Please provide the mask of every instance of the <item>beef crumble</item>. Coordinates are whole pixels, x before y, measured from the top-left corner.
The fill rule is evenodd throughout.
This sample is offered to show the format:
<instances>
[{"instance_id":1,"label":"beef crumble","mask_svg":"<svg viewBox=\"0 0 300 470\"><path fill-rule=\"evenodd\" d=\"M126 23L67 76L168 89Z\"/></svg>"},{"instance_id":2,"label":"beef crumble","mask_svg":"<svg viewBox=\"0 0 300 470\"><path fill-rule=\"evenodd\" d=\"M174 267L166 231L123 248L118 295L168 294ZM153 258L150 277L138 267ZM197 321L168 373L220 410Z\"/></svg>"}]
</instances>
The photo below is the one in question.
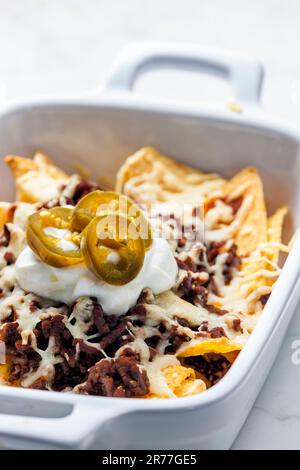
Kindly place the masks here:
<instances>
[{"instance_id":1,"label":"beef crumble","mask_svg":"<svg viewBox=\"0 0 300 470\"><path fill-rule=\"evenodd\" d=\"M237 253L237 246L234 242L230 248L227 256L223 270L223 274L225 283L225 285L229 285L233 278L233 268L238 269L240 269L239 268L241 264L241 260Z\"/></svg>"},{"instance_id":2,"label":"beef crumble","mask_svg":"<svg viewBox=\"0 0 300 470\"><path fill-rule=\"evenodd\" d=\"M128 317L123 315L124 316L110 315L105 315L101 306L95 302L93 310L93 317L94 323L99 334L100 340L100 346L109 356L113 356L116 351L122 346L132 341L133 339L128 332L127 328L128 326Z\"/></svg>"},{"instance_id":3,"label":"beef crumble","mask_svg":"<svg viewBox=\"0 0 300 470\"><path fill-rule=\"evenodd\" d=\"M189 357L184 360L185 364L193 368L198 372L203 375L208 382L211 387L220 381L228 371L231 365L229 361L223 356L214 354L210 354L203 356L195 356Z\"/></svg>"},{"instance_id":4,"label":"beef crumble","mask_svg":"<svg viewBox=\"0 0 300 470\"><path fill-rule=\"evenodd\" d=\"M0 234L0 247L8 247L10 240L11 235L9 230L6 224L5 224L1 233Z\"/></svg>"},{"instance_id":5,"label":"beef crumble","mask_svg":"<svg viewBox=\"0 0 300 470\"><path fill-rule=\"evenodd\" d=\"M30 371L37 369L42 357L29 345L22 345L21 336L18 330L19 326L17 322L12 322L4 324L0 332L0 340L5 342L7 355L10 357L11 361L9 369L8 381L13 383L21 378Z\"/></svg>"},{"instance_id":6,"label":"beef crumble","mask_svg":"<svg viewBox=\"0 0 300 470\"><path fill-rule=\"evenodd\" d=\"M82 179L78 177L78 183L73 187L71 192L66 195L64 193L67 187L66 185L62 187L61 196L57 198L44 202L39 205L38 209L48 209L52 208L56 206L63 206L67 204L70 205L75 206L81 198L89 193L94 191L98 189L101 189L100 186L93 182L88 180Z\"/></svg>"},{"instance_id":7,"label":"beef crumble","mask_svg":"<svg viewBox=\"0 0 300 470\"><path fill-rule=\"evenodd\" d=\"M241 206L243 202L243 196L240 196L230 201L227 200L225 201L227 205L229 205L232 209L234 216L237 213Z\"/></svg>"},{"instance_id":8,"label":"beef crumble","mask_svg":"<svg viewBox=\"0 0 300 470\"><path fill-rule=\"evenodd\" d=\"M50 386L55 390L69 389L85 381L88 376L88 370L104 357L103 350L110 356L114 356L115 352L123 346L130 343L134 339L127 329L128 316L105 315L101 306L96 301L92 299L92 319L87 324L88 329L87 333L96 336L95 343L74 337L66 326L67 316L60 314L50 316L37 323L33 331L38 350L44 351L48 348L50 338L53 338L52 353L61 361L54 366L53 382L47 385L45 380L38 380L33 384L34 388ZM11 360L8 381L13 382L21 379L30 371L36 370L42 357L30 344L22 345L21 336L18 330L19 326L16 321L7 321L0 331L0 340L5 342L8 354ZM40 305L37 300L31 300L29 306L30 313L35 314ZM69 313L71 315L76 303Z\"/></svg>"},{"instance_id":9,"label":"beef crumble","mask_svg":"<svg viewBox=\"0 0 300 470\"><path fill-rule=\"evenodd\" d=\"M270 294L266 294L264 295L263 295L259 298L261 299L259 299L263 306L265 306L270 296Z\"/></svg>"},{"instance_id":10,"label":"beef crumble","mask_svg":"<svg viewBox=\"0 0 300 470\"><path fill-rule=\"evenodd\" d=\"M145 369L137 363L136 359L132 356L121 356L115 359L103 359L90 369L86 383L80 387L80 391L92 395L96 395L112 397L136 397L146 395L149 391L149 380Z\"/></svg>"},{"instance_id":11,"label":"beef crumble","mask_svg":"<svg viewBox=\"0 0 300 470\"><path fill-rule=\"evenodd\" d=\"M98 189L102 189L96 183L86 180L82 179L76 186L74 190L73 196L69 199L69 203L73 205L76 205L79 200L83 197L89 193Z\"/></svg>"}]
</instances>

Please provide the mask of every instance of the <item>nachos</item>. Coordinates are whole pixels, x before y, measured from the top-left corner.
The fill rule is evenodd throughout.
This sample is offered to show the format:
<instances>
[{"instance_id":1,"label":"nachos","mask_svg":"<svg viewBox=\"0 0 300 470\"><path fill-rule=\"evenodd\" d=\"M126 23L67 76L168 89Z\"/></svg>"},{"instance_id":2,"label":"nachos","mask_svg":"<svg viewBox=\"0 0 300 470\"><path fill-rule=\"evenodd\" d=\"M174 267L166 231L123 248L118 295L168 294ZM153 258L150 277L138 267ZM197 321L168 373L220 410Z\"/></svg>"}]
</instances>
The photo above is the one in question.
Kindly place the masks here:
<instances>
[{"instance_id":1,"label":"nachos","mask_svg":"<svg viewBox=\"0 0 300 470\"><path fill-rule=\"evenodd\" d=\"M176 162L151 148L143 148L127 159L117 174L115 191L105 191L96 184L77 175L69 176L40 152L31 159L11 155L4 158L16 179L17 199L15 203L0 203L0 339L6 346L6 363L0 366L1 382L11 386L115 397L168 398L198 394L215 385L229 370L257 323L281 270L278 264L279 253L289 251L282 243L282 226L288 208L282 207L269 217L267 213L262 182L255 168L244 168L229 181L216 174L208 174ZM118 229L111 229L116 222ZM186 219L187 208L191 211Z\"/></svg>"}]
</instances>

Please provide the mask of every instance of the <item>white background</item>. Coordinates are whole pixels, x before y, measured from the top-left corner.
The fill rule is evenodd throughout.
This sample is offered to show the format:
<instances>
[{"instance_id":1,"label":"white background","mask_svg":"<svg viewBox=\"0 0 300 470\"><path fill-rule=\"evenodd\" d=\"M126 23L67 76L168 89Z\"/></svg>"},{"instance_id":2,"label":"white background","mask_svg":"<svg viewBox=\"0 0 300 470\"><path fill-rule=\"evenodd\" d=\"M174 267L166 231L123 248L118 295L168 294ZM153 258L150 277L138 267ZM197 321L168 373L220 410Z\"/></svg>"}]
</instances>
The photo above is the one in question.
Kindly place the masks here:
<instances>
[{"instance_id":1,"label":"white background","mask_svg":"<svg viewBox=\"0 0 300 470\"><path fill-rule=\"evenodd\" d=\"M266 75L263 90L262 103L266 112L300 127L300 0L294 0L0 0L0 104L6 101L35 95L82 91L98 86L106 76L108 70L121 47L133 41L171 41L198 44L202 46L233 50L253 56L265 63ZM296 315L288 335L267 381L243 429L234 445L235 449L258 448L300 448L300 366L293 365L291 359L293 339L300 339L300 320ZM212 101L221 100L230 93L225 86L220 86L213 80L171 72L146 77L138 86L138 92L161 96L175 100Z\"/></svg>"}]
</instances>

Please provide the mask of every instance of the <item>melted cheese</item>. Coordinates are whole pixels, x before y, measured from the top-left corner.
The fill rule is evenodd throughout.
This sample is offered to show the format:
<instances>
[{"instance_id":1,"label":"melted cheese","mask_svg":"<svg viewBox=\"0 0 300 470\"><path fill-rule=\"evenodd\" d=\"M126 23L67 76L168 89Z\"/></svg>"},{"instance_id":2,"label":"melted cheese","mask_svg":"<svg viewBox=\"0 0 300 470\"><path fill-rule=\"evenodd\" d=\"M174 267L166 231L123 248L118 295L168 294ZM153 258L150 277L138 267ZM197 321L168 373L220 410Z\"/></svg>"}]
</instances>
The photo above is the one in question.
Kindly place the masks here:
<instances>
[{"instance_id":1,"label":"melted cheese","mask_svg":"<svg viewBox=\"0 0 300 470\"><path fill-rule=\"evenodd\" d=\"M153 214L154 233L163 227L166 231L172 251L182 261L192 260L198 266L200 257L203 271L194 273L180 269L175 283L177 269L167 290L174 285L174 292L168 290L163 293L148 283L139 288L139 292L128 306L119 291L107 292L98 300L105 309L108 296L119 302L108 313L125 313L136 301L142 287L152 287L154 295L145 304L145 315L142 326L136 326L133 320L140 320L138 315L132 315L126 331L134 340L122 347L115 353L115 357L121 356L128 347L134 350L139 356L141 367L145 368L150 382L150 394L162 397L175 397L176 395L164 373L165 368L181 367L178 357L188 353L203 354L211 352L223 354L241 349L255 326L263 308L259 297L271 293L272 285L261 285L249 291L244 284L261 278L270 283L280 275L280 268L267 257L276 248L287 253L288 247L279 243L262 243L249 257L242 260L245 264L261 266L255 272L243 273L232 267L233 279L227 286L224 281L224 266L236 232L241 229L248 234L252 228L243 224L253 204L253 197L249 195L244 198L238 212L234 214L232 208L221 200L217 200L213 208L208 211L205 221L205 242L226 242L212 264L207 261L204 239L195 240L178 250L175 229L157 219L157 214ZM69 303L76 302L69 317L69 308L64 305L58 307L53 300L57 298L55 290L48 296L52 299L46 301L31 292L26 294L16 283L15 265L7 265L5 254L10 251L18 259L25 245L25 229L27 217L37 208L32 204L18 204L15 213L13 223L7 224L10 234L9 247L0 247L0 287L3 291L0 301L0 324L13 314L14 320L18 323L23 345L28 344L42 357L37 369L26 374L22 379L21 386L30 387L37 379L44 378L50 389L56 365L68 358L56 353L54 338L50 337L46 351L38 349L33 331L38 323L47 318L58 315L62 315L64 325L74 338L82 340L107 356L100 346L100 335L87 333L93 322L93 301L85 294L93 296L94 292L77 290ZM165 203L165 207L157 207L157 213L170 208L170 203L183 202L191 197L191 187L195 184L201 184L201 190L195 197L194 201L198 206L208 195L222 198L221 188L224 182L214 175L187 174L182 182L171 175L162 173L160 167L149 172L148 181L141 181L139 174L125 182L126 191L140 202L149 203L149 198L144 198L145 194ZM222 315L213 313L201 305L196 306L180 298L178 293L187 273L197 285L206 284L210 279L214 281L218 294L209 291L208 302L229 312ZM55 194L59 199L60 204L65 204L72 195L79 181L78 177L71 177L63 191ZM186 340L175 354L165 354L166 348L172 344L172 334L182 335ZM196 331L204 323L209 331L214 328L222 328L227 336L213 339L204 331ZM205 390L204 382L198 379L187 384L186 393L191 394ZM58 237L65 250L74 249L67 237L71 234L51 231L50 235ZM246 181L230 193L230 201L244 194L249 186ZM147 339L159 337L155 350L147 344ZM158 172L163 180L163 193L155 180ZM163 283L160 269L155 277L155 286ZM234 320L240 320L241 331L235 331ZM60 281L59 289L66 292L67 286ZM187 321L187 326L180 325L177 318ZM169 270L162 260L159 267ZM77 358L81 349L77 343ZM37 292L43 296L45 288ZM166 195L171 196L169 200L164 201ZM176 266L173 256L171 265ZM81 277L77 271L74 277ZM41 275L40 283L43 287L43 280ZM165 326L160 333L160 325ZM96 342L90 343L91 338Z\"/></svg>"}]
</instances>

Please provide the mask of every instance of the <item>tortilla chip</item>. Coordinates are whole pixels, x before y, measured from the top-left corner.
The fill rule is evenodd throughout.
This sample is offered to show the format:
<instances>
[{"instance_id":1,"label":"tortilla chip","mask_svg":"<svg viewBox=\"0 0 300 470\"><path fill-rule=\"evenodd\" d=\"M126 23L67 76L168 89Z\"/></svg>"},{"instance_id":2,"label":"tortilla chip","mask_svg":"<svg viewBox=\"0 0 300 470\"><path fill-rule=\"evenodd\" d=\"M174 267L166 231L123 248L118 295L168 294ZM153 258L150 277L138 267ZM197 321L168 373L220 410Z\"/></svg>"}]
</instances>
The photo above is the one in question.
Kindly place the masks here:
<instances>
[{"instance_id":1,"label":"tortilla chip","mask_svg":"<svg viewBox=\"0 0 300 470\"><path fill-rule=\"evenodd\" d=\"M191 204L198 206L202 202L204 197L223 186L225 181L216 174L205 174L200 171L174 161L171 159L160 154L153 147L147 147L140 150L127 159L117 174L116 191L123 193L138 203L148 206L154 203L158 203L177 202L181 204Z\"/></svg>"},{"instance_id":2,"label":"tortilla chip","mask_svg":"<svg viewBox=\"0 0 300 470\"><path fill-rule=\"evenodd\" d=\"M253 261L249 262L243 261L240 272L241 276L240 285L243 287L240 291L241 296L245 298L252 292L261 286L268 285L268 283L263 275L259 275L257 274L269 268L265 261L259 259L260 257L258 256L258 260L253 259ZM251 277L254 276L254 279Z\"/></svg>"},{"instance_id":3,"label":"tortilla chip","mask_svg":"<svg viewBox=\"0 0 300 470\"><path fill-rule=\"evenodd\" d=\"M156 296L152 304L148 304L147 307L148 311L155 309L155 311L159 311L168 317L172 319L179 317L186 320L192 325L198 326L204 321L208 320L210 315L206 309L200 305L196 306L189 302L181 298L172 291L166 291Z\"/></svg>"},{"instance_id":4,"label":"tortilla chip","mask_svg":"<svg viewBox=\"0 0 300 470\"><path fill-rule=\"evenodd\" d=\"M237 350L234 350L227 353L224 353L222 354L232 365L233 363L236 359L239 354L239 353L241 349Z\"/></svg>"},{"instance_id":5,"label":"tortilla chip","mask_svg":"<svg viewBox=\"0 0 300 470\"><path fill-rule=\"evenodd\" d=\"M5 384L7 382L8 376L8 365L6 364L0 364L0 384Z\"/></svg>"},{"instance_id":6,"label":"tortilla chip","mask_svg":"<svg viewBox=\"0 0 300 470\"><path fill-rule=\"evenodd\" d=\"M6 356L6 362L2 364L1 362L0 367L0 384L7 384L10 370L12 363L12 359L7 353ZM13 386L15 385L16 387L19 383L19 381L15 381L9 384Z\"/></svg>"},{"instance_id":7,"label":"tortilla chip","mask_svg":"<svg viewBox=\"0 0 300 470\"><path fill-rule=\"evenodd\" d=\"M22 385L21 384L20 380L8 381L11 367L12 365L12 358L8 355L6 355L6 363L4 364L0 364L0 385L7 385L15 387L19 387Z\"/></svg>"},{"instance_id":8,"label":"tortilla chip","mask_svg":"<svg viewBox=\"0 0 300 470\"><path fill-rule=\"evenodd\" d=\"M2 230L4 225L5 224L12 221L13 216L13 212L12 207L14 206L10 203L6 202L0 202L0 230Z\"/></svg>"},{"instance_id":9,"label":"tortilla chip","mask_svg":"<svg viewBox=\"0 0 300 470\"><path fill-rule=\"evenodd\" d=\"M235 351L239 351L242 349L242 345L234 342L225 337L220 337L222 338L211 339L199 341L200 340L193 340L181 347L177 352L177 357L184 357L197 356L211 353L220 354L225 356ZM233 356L228 356L228 358L235 357Z\"/></svg>"},{"instance_id":10,"label":"tortilla chip","mask_svg":"<svg viewBox=\"0 0 300 470\"><path fill-rule=\"evenodd\" d=\"M169 389L173 392L176 397L182 397L194 395L202 392L206 390L206 385L205 381L201 378L199 378L193 368L185 367L179 364L175 364L165 367L162 372L165 377ZM154 393L150 393L142 398L164 398L164 396L161 396Z\"/></svg>"},{"instance_id":11,"label":"tortilla chip","mask_svg":"<svg viewBox=\"0 0 300 470\"><path fill-rule=\"evenodd\" d=\"M33 160L34 159L29 159L14 155L7 155L4 159L5 163L8 165L14 176L16 180L17 179L21 177L30 171L35 170L36 170L36 166Z\"/></svg>"},{"instance_id":12,"label":"tortilla chip","mask_svg":"<svg viewBox=\"0 0 300 470\"><path fill-rule=\"evenodd\" d=\"M272 277L272 276L263 275L264 272L268 271L276 273L276 271L270 263L258 258L263 257L269 259L272 263L276 265L279 256L280 248L276 246L277 243L281 243L283 222L284 222L284 218L287 212L287 207L285 206L276 211L267 221L267 238L266 242L273 243L275 244L275 246L270 245L265 252L261 252L259 248L256 253L253 254L259 259L255 262L255 257L251 256L248 263L246 258L242 264L241 275L245 278L244 282L242 278L243 293L246 297L252 292L262 286L271 286L277 280L277 276ZM262 276L257 276L253 279L246 280L250 277L260 272L261 272Z\"/></svg>"},{"instance_id":13,"label":"tortilla chip","mask_svg":"<svg viewBox=\"0 0 300 470\"><path fill-rule=\"evenodd\" d=\"M61 179L68 178L68 175L59 168L55 166L49 157L44 154L40 152L36 152L32 159L11 155L6 156L4 160L7 163L16 179L20 177L33 170L47 173L55 179Z\"/></svg>"},{"instance_id":14,"label":"tortilla chip","mask_svg":"<svg viewBox=\"0 0 300 470\"><path fill-rule=\"evenodd\" d=\"M268 242L275 243L281 243L282 239L282 231L284 219L289 209L285 206L283 206L274 213L268 220ZM279 248L275 247L271 247L273 252L269 257L271 261L277 263L279 255Z\"/></svg>"},{"instance_id":15,"label":"tortilla chip","mask_svg":"<svg viewBox=\"0 0 300 470\"><path fill-rule=\"evenodd\" d=\"M249 167L244 169L232 178L224 187L224 196L229 202L242 195L244 199L247 197L251 205L236 232L233 238L238 247L238 252L240 256L247 256L255 250L259 244L267 241L267 214L263 190L263 185L260 176L255 168Z\"/></svg>"},{"instance_id":16,"label":"tortilla chip","mask_svg":"<svg viewBox=\"0 0 300 470\"><path fill-rule=\"evenodd\" d=\"M188 368L180 365L172 365L163 370L168 385L173 392L177 397L180 397L192 395L202 392L206 390L206 386L203 380L196 378L196 373L192 368Z\"/></svg>"},{"instance_id":17,"label":"tortilla chip","mask_svg":"<svg viewBox=\"0 0 300 470\"><path fill-rule=\"evenodd\" d=\"M50 159L45 155L39 152L34 155L33 159L29 159L13 155L6 156L4 160L10 168L16 180L17 196L18 201L33 203L38 202L43 202L58 197L62 186L68 181L69 177L64 172L54 165Z\"/></svg>"},{"instance_id":18,"label":"tortilla chip","mask_svg":"<svg viewBox=\"0 0 300 470\"><path fill-rule=\"evenodd\" d=\"M163 370L164 375L166 379L168 386L174 391L179 387L181 386L184 381L191 379L195 379L195 373L193 369L181 366L182 365L170 365Z\"/></svg>"}]
</instances>

